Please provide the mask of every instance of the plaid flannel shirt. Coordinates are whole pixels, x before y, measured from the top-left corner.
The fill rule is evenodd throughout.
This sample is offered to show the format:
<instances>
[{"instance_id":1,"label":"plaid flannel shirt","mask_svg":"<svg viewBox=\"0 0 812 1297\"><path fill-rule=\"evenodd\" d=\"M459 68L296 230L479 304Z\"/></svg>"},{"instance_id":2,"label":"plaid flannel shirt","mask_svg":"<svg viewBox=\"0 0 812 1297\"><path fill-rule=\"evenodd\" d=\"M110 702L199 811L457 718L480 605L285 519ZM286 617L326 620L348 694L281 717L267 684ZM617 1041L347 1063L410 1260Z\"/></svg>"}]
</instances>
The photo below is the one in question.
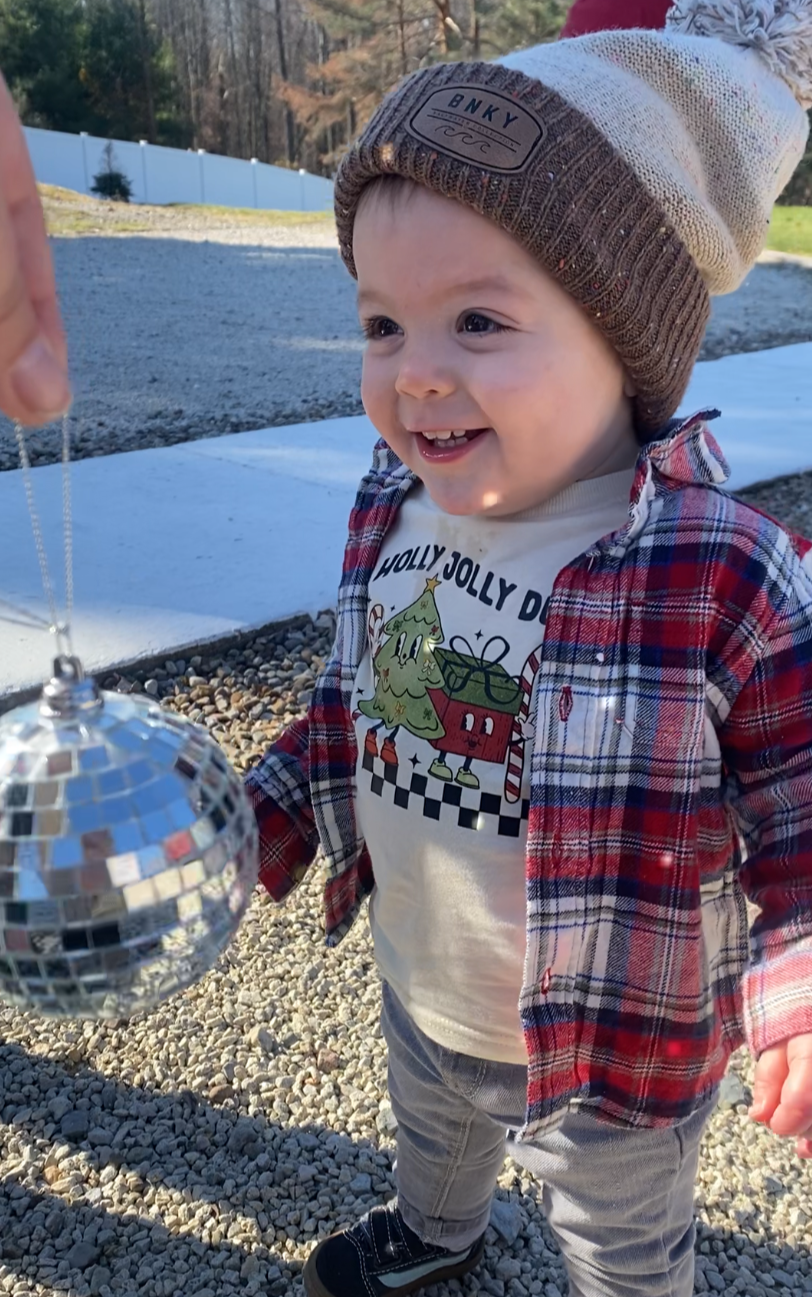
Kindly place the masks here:
<instances>
[{"instance_id":1,"label":"plaid flannel shirt","mask_svg":"<svg viewBox=\"0 0 812 1297\"><path fill-rule=\"evenodd\" d=\"M523 1139L557 1123L567 1106L586 1105L599 1117L630 1126L670 1125L695 1109L720 1081L730 1054L745 1037L754 1053L812 1028L812 561L809 544L721 489L729 470L705 422L718 412L705 411L671 427L639 454L626 527L600 540L560 571L551 595L538 680L526 862L528 908L526 980L519 1005L529 1058L527 1116ZM327 943L335 946L348 930L375 881L355 817L356 745L349 699L366 644L368 587L381 543L415 477L381 441L351 516L338 602L336 642L305 719L291 726L246 778L261 833L261 882L279 902L300 882L320 845L328 863L325 890ZM749 935L745 895L761 909Z\"/></svg>"}]
</instances>

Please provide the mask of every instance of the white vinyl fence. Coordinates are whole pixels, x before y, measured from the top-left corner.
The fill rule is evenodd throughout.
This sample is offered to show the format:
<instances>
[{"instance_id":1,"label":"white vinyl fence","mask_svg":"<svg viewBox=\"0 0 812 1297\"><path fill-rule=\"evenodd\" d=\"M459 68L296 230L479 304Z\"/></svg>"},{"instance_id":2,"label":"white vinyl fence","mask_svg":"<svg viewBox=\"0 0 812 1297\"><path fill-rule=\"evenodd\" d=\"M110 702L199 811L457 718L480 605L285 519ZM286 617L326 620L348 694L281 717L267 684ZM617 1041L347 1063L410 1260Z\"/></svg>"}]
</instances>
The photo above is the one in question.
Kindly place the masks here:
<instances>
[{"instance_id":1,"label":"white vinyl fence","mask_svg":"<svg viewBox=\"0 0 812 1297\"><path fill-rule=\"evenodd\" d=\"M320 211L332 208L333 186L329 179L258 162L134 142L114 141L114 164L132 183L134 201L155 204L202 203L233 207L305 211ZM102 154L108 141L84 134L75 135L32 128L24 128L37 180L89 194L95 176L106 167Z\"/></svg>"}]
</instances>

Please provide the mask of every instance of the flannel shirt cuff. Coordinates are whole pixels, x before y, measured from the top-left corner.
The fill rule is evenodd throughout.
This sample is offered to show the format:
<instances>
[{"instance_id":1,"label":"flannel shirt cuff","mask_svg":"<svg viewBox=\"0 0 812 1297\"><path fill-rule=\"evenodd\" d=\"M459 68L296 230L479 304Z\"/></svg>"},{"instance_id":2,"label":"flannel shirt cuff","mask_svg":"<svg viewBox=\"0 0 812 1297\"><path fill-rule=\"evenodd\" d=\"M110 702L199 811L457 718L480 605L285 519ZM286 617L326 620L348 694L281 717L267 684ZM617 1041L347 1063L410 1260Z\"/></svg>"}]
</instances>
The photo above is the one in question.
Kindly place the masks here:
<instances>
[{"instance_id":1,"label":"flannel shirt cuff","mask_svg":"<svg viewBox=\"0 0 812 1297\"><path fill-rule=\"evenodd\" d=\"M745 973L742 986L745 1035L752 1053L757 1057L766 1050L790 1038L803 1034L812 1033L812 938L807 938L782 954L777 955L749 968Z\"/></svg>"},{"instance_id":2,"label":"flannel shirt cuff","mask_svg":"<svg viewBox=\"0 0 812 1297\"><path fill-rule=\"evenodd\" d=\"M316 847L305 840L292 819L276 802L256 786L247 786L247 791L253 807L259 831L259 881L275 902L282 903L302 881L316 853Z\"/></svg>"}]
</instances>

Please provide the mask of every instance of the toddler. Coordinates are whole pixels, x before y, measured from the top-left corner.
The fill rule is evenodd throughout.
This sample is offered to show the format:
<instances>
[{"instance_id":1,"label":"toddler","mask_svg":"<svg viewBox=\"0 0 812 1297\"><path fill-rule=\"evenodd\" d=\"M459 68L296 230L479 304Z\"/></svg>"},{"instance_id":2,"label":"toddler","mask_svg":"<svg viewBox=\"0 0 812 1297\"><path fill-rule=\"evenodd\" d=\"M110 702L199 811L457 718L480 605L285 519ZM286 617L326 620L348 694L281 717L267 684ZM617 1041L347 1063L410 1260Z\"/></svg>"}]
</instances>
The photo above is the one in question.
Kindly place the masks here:
<instances>
[{"instance_id":1,"label":"toddler","mask_svg":"<svg viewBox=\"0 0 812 1297\"><path fill-rule=\"evenodd\" d=\"M693 1287L693 1191L700 1141L730 1055L745 1039L758 1059L753 1114L812 1156L812 589L807 544L725 492L726 463L709 429L715 410L675 419L700 347L712 295L736 289L762 249L772 207L804 151L812 92L812 0L683 0L670 10L665 30L610 30L521 51L497 62L435 65L406 78L387 98L339 166L335 202L342 257L355 277L364 336L363 402L381 438L350 519L334 650L304 719L290 727L247 778L261 831L262 883L281 901L324 850L327 944L338 945L369 895L397 1138L397 1200L318 1244L304 1269L309 1297L396 1297L476 1268L505 1150L540 1179L546 1216L564 1255L573 1297L688 1297ZM761 910L748 935L746 896Z\"/></svg>"}]
</instances>

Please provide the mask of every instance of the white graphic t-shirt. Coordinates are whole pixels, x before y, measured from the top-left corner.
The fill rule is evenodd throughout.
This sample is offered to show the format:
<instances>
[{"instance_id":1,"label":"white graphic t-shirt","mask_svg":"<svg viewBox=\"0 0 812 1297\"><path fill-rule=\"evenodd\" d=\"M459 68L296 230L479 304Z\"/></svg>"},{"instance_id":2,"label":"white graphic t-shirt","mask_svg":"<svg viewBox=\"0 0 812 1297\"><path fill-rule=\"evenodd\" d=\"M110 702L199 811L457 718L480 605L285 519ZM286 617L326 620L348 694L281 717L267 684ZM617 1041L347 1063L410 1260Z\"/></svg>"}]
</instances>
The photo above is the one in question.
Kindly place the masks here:
<instances>
[{"instance_id":1,"label":"white graphic t-shirt","mask_svg":"<svg viewBox=\"0 0 812 1297\"><path fill-rule=\"evenodd\" d=\"M510 518L490 520L448 515L437 508L422 485L411 490L385 539L369 588L369 644L356 679L352 705L358 742L357 811L377 879L369 907L376 957L382 975L425 1035L447 1047L470 1056L524 1064L527 1058L518 1012L526 944L525 854L536 678L550 592L558 571L597 540L627 523L633 469L571 485L545 504Z\"/></svg>"}]
</instances>

